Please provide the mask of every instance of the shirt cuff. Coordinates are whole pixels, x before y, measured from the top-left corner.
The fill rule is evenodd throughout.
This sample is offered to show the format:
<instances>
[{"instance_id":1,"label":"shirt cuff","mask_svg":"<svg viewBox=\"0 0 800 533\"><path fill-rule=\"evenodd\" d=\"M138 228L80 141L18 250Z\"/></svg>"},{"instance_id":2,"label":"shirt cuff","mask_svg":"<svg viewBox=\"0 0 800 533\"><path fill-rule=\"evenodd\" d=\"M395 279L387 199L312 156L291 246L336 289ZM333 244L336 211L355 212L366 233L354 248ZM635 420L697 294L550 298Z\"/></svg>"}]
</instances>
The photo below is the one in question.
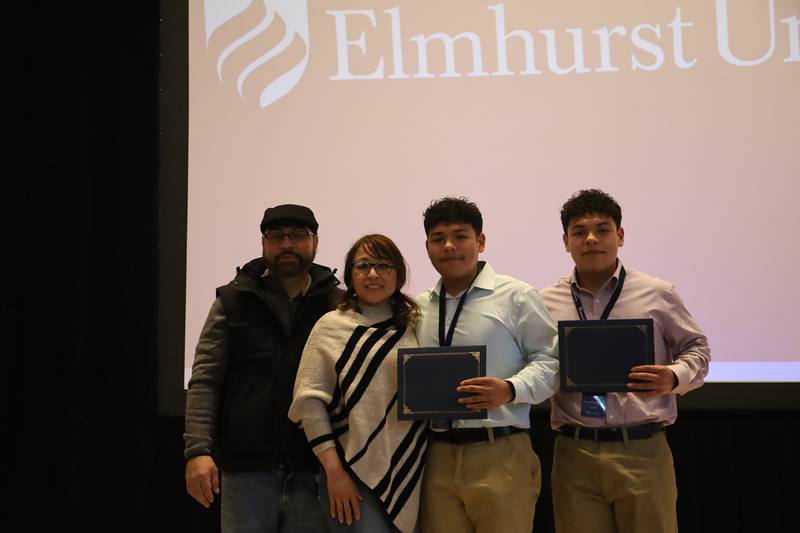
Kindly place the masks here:
<instances>
[{"instance_id":1,"label":"shirt cuff","mask_svg":"<svg viewBox=\"0 0 800 533\"><path fill-rule=\"evenodd\" d=\"M313 447L312 451L317 457L321 453L327 449L335 446L334 440L328 440Z\"/></svg>"},{"instance_id":2,"label":"shirt cuff","mask_svg":"<svg viewBox=\"0 0 800 533\"><path fill-rule=\"evenodd\" d=\"M504 379L513 385L515 392L515 398L509 403L514 405L519 404L531 403L528 388L523 380L517 376L511 376L511 377Z\"/></svg>"},{"instance_id":3,"label":"shirt cuff","mask_svg":"<svg viewBox=\"0 0 800 533\"><path fill-rule=\"evenodd\" d=\"M691 390L690 384L691 380L690 370L679 363L675 363L668 366L672 371L678 380L678 384L671 392L677 395L682 395Z\"/></svg>"},{"instance_id":4,"label":"shirt cuff","mask_svg":"<svg viewBox=\"0 0 800 533\"><path fill-rule=\"evenodd\" d=\"M209 438L194 437L187 442L184 449L184 458L187 460L197 456L206 455L211 456L212 454L213 441Z\"/></svg>"},{"instance_id":5,"label":"shirt cuff","mask_svg":"<svg viewBox=\"0 0 800 533\"><path fill-rule=\"evenodd\" d=\"M320 419L316 420L310 419L302 419L302 428L308 441L311 442L315 439L325 435L332 434L332 428L329 419Z\"/></svg>"},{"instance_id":6,"label":"shirt cuff","mask_svg":"<svg viewBox=\"0 0 800 533\"><path fill-rule=\"evenodd\" d=\"M503 380L508 384L511 395L511 396L510 400L505 403L513 403L516 398L516 388L512 382L506 379L507 380Z\"/></svg>"}]
</instances>

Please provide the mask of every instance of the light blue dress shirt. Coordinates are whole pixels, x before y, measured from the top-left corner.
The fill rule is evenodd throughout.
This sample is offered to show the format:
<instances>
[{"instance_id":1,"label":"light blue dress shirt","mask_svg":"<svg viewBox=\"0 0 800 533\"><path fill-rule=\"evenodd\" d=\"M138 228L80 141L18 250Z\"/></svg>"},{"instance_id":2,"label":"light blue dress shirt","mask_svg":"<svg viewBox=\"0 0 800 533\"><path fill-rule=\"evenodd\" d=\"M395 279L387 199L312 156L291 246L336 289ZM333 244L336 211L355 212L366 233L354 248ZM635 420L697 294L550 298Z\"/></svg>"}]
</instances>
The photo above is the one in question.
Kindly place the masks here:
<instances>
[{"instance_id":1,"label":"light blue dress shirt","mask_svg":"<svg viewBox=\"0 0 800 533\"><path fill-rule=\"evenodd\" d=\"M497 274L487 262L470 287L453 335L452 346L487 345L487 375L511 381L517 393L513 402L488 411L488 420L455 420L453 428L512 426L530 428L529 412L530 405L542 402L554 394L557 388L558 361L557 356L557 330L537 290L525 283L509 276ZM441 279L435 287L424 292L417 297L422 316L417 326L417 334L420 346L439 346L439 299L443 291ZM448 330L462 292L457 295L446 295L446 318L445 325Z\"/></svg>"}]
</instances>

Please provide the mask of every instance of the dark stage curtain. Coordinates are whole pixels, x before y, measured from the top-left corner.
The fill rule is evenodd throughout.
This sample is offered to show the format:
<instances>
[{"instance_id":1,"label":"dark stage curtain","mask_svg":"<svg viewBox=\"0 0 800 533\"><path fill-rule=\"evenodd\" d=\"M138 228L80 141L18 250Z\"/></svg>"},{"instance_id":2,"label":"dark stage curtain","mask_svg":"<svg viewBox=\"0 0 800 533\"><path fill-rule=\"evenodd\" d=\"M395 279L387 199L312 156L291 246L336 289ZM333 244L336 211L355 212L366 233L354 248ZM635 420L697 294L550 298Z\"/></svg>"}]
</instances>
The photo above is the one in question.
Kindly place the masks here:
<instances>
[{"instance_id":1,"label":"dark stage curtain","mask_svg":"<svg viewBox=\"0 0 800 533\"><path fill-rule=\"evenodd\" d=\"M183 487L182 418L157 416L158 214L158 105L159 3L155 1L117 2L96 0L31 4L30 31L25 39L25 72L35 80L22 88L30 94L25 114L33 135L28 155L12 154L30 170L27 179L6 176L5 201L11 219L4 242L12 244L2 255L5 277L1 306L6 335L1 382L6 393L2 408L2 442L5 459L0 474L6 487L2 531L36 531L193 532L218 530L218 508L206 512L186 495ZM726 531L732 533L796 531L794 512L798 501L800 410L776 412L685 411L668 434L675 458L679 490L678 510L681 533ZM553 437L544 411L534 413L533 443L543 462L544 482L537 512L536 533L552 531L549 480ZM10 196L11 181L24 185L21 195Z\"/></svg>"},{"instance_id":2,"label":"dark stage curtain","mask_svg":"<svg viewBox=\"0 0 800 533\"><path fill-rule=\"evenodd\" d=\"M3 228L14 239L15 251L4 249L5 260L15 271L3 296L3 318L13 337L13 349L4 353L4 380L9 392L3 407L3 439L10 459L2 484L9 484L3 514L10 524L3 531L148 531L153 529L152 497L156 446L157 324L158 34L158 3L154 1L121 2L101 1L37 2L30 4L29 30L20 41L26 60L25 76L5 78L28 95L27 123L33 138L24 140L26 151L10 157L31 173L27 179L6 174L4 194L15 214L12 226ZM24 187L20 196L11 196L8 187L12 180ZM6 99L7 108L20 105L15 99Z\"/></svg>"}]
</instances>

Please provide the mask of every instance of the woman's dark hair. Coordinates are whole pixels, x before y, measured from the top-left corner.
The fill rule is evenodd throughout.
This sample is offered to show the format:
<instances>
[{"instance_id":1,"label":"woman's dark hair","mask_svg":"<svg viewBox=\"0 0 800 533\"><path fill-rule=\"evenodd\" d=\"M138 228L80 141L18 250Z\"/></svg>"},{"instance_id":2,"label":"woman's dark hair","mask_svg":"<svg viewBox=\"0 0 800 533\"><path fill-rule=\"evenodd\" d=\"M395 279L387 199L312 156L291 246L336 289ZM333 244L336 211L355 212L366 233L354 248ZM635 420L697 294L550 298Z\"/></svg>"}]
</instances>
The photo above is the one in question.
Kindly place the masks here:
<instances>
[{"instance_id":1,"label":"woman's dark hair","mask_svg":"<svg viewBox=\"0 0 800 533\"><path fill-rule=\"evenodd\" d=\"M426 236L430 234L431 230L440 224L462 223L471 225L475 232L476 236L481 234L483 223L482 216L480 211L476 204L463 197L446 197L433 201L423 213L424 221L423 223Z\"/></svg>"},{"instance_id":2,"label":"woman's dark hair","mask_svg":"<svg viewBox=\"0 0 800 533\"><path fill-rule=\"evenodd\" d=\"M580 190L571 196L562 206L561 215L562 226L565 234L567 233L568 227L571 220L577 217L582 217L589 214L604 215L610 217L615 223L618 230L621 226L621 221L622 217L621 208L614 198L601 190L597 189Z\"/></svg>"},{"instance_id":3,"label":"woman's dark hair","mask_svg":"<svg viewBox=\"0 0 800 533\"><path fill-rule=\"evenodd\" d=\"M364 251L373 257L389 261L394 267L397 277L397 287L390 300L390 304L395 324L399 329L414 325L419 317L419 309L415 301L401 291L407 280L407 265L400 251L391 239L381 234L370 234L362 237L353 244L346 256L344 278L347 289L344 301L338 305L339 310L353 309L360 312L352 282L353 274L353 265L358 249L363 246Z\"/></svg>"}]
</instances>

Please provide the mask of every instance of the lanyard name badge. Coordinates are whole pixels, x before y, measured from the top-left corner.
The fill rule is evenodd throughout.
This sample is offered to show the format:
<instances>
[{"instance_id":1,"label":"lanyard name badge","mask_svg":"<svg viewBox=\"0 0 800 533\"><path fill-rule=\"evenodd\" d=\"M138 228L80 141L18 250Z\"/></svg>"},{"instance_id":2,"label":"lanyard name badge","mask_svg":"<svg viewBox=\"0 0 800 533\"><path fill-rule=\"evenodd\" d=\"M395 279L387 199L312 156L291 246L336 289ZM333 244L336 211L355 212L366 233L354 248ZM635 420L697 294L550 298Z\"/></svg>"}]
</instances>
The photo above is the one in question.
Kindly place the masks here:
<instances>
[{"instance_id":1,"label":"lanyard name badge","mask_svg":"<svg viewBox=\"0 0 800 533\"><path fill-rule=\"evenodd\" d=\"M439 346L451 346L457 322L463 308L470 286L465 290L459 299L458 304L450 324L449 328L445 328L447 308L446 305L446 290L443 283L439 295ZM452 420L448 419L435 419L431 421L434 430L447 430L452 428ZM483 265L479 262L478 269L479 274Z\"/></svg>"},{"instance_id":2,"label":"lanyard name badge","mask_svg":"<svg viewBox=\"0 0 800 533\"><path fill-rule=\"evenodd\" d=\"M446 310L446 293L443 284L439 297L439 346L451 346L456 324L464 304L469 288L462 294L450 325L450 326L445 334ZM447 430L452 429L453 424L451 419L435 419L430 422L435 430Z\"/></svg>"},{"instance_id":3,"label":"lanyard name badge","mask_svg":"<svg viewBox=\"0 0 800 533\"><path fill-rule=\"evenodd\" d=\"M581 399L581 415L586 417L597 418L605 418L607 399L605 393L583 393ZM608 303L600 317L601 320L606 320L610 314L619 297L625 280L626 274L624 267L621 267L617 285ZM571 294L580 320L587 320L587 318L578 291L576 283L571 284Z\"/></svg>"}]
</instances>

